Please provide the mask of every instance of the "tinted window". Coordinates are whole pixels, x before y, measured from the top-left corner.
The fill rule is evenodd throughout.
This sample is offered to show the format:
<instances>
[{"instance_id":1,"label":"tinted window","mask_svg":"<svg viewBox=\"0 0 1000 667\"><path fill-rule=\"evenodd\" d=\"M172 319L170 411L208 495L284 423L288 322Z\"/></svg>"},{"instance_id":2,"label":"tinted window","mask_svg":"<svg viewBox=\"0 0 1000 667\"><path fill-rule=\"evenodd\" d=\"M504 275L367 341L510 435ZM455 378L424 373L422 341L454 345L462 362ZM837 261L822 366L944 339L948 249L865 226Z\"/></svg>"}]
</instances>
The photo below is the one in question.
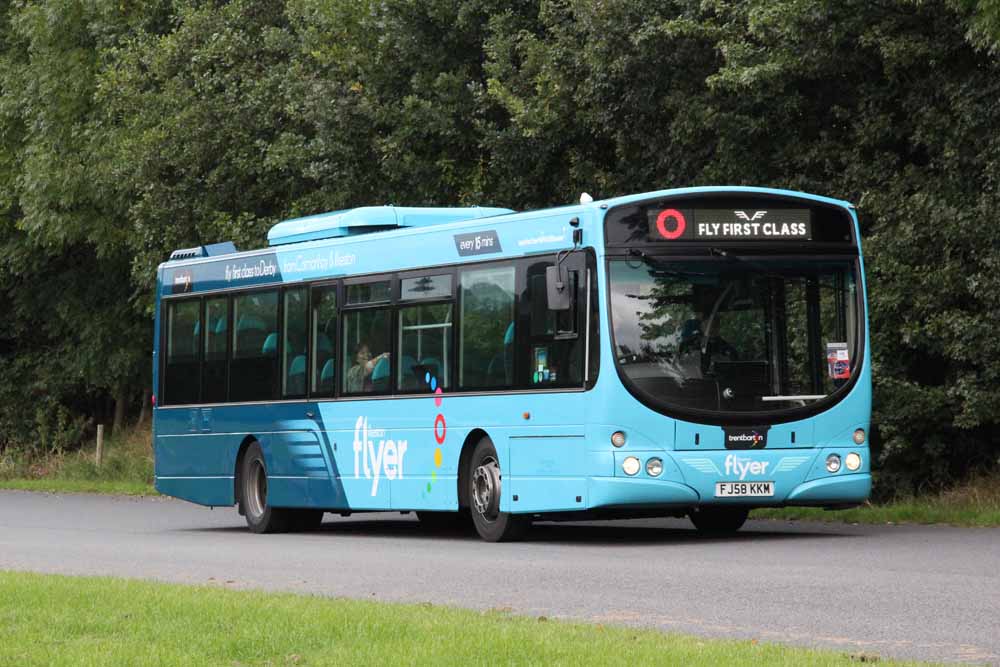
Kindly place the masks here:
<instances>
[{"instance_id":1,"label":"tinted window","mask_svg":"<svg viewBox=\"0 0 1000 667\"><path fill-rule=\"evenodd\" d=\"M226 400L227 388L228 326L229 302L227 297L207 299L205 303L205 315L206 323L205 334L202 402L222 402Z\"/></svg>"},{"instance_id":2,"label":"tinted window","mask_svg":"<svg viewBox=\"0 0 1000 667\"><path fill-rule=\"evenodd\" d=\"M167 352L164 369L164 404L198 403L200 378L199 347L201 335L200 300L170 301L167 306Z\"/></svg>"},{"instance_id":3,"label":"tinted window","mask_svg":"<svg viewBox=\"0 0 1000 667\"><path fill-rule=\"evenodd\" d=\"M342 368L346 369L343 375L342 391L351 394L374 394L389 392L392 377L390 349L390 309L384 308L348 311L343 314L343 359Z\"/></svg>"},{"instance_id":4,"label":"tinted window","mask_svg":"<svg viewBox=\"0 0 1000 667\"><path fill-rule=\"evenodd\" d=\"M312 342L312 368L311 391L315 394L328 396L333 395L335 388L336 365L335 346L337 327L337 298L335 285L313 289Z\"/></svg>"},{"instance_id":5,"label":"tinted window","mask_svg":"<svg viewBox=\"0 0 1000 667\"><path fill-rule=\"evenodd\" d=\"M548 261L532 263L527 270L527 309L530 317L528 366L519 375L518 385L539 388L578 386L582 384L584 356L584 340L578 333L578 304L586 298L581 289L580 272L563 265L571 298L571 308L563 311L548 310L546 280L546 269L555 263Z\"/></svg>"},{"instance_id":6,"label":"tinted window","mask_svg":"<svg viewBox=\"0 0 1000 667\"><path fill-rule=\"evenodd\" d=\"M305 396L306 390L307 348L308 317L307 292L306 288L297 288L284 291L284 310L283 327L285 342L282 358L283 395L287 397Z\"/></svg>"},{"instance_id":7,"label":"tinted window","mask_svg":"<svg viewBox=\"0 0 1000 667\"><path fill-rule=\"evenodd\" d=\"M390 300L390 281L379 281L373 282L346 286L346 301L347 305L358 305L368 303L372 303L385 302Z\"/></svg>"},{"instance_id":8,"label":"tinted window","mask_svg":"<svg viewBox=\"0 0 1000 667\"><path fill-rule=\"evenodd\" d=\"M452 275L438 275L436 276L423 276L415 278L405 278L401 280L401 300L432 299L450 298L452 294Z\"/></svg>"},{"instance_id":9,"label":"tinted window","mask_svg":"<svg viewBox=\"0 0 1000 667\"><path fill-rule=\"evenodd\" d=\"M461 276L461 307L459 353L459 385L463 388L489 388L509 386L513 383L515 315L515 268L510 266L465 270Z\"/></svg>"},{"instance_id":10,"label":"tinted window","mask_svg":"<svg viewBox=\"0 0 1000 667\"><path fill-rule=\"evenodd\" d=\"M230 371L230 401L252 401L278 398L278 291L265 291L238 296L233 299L233 319L234 323L232 361Z\"/></svg>"},{"instance_id":11,"label":"tinted window","mask_svg":"<svg viewBox=\"0 0 1000 667\"><path fill-rule=\"evenodd\" d=\"M449 388L452 321L452 303L439 303L404 307L399 310L399 343L398 386L401 391L433 391L439 387Z\"/></svg>"}]
</instances>

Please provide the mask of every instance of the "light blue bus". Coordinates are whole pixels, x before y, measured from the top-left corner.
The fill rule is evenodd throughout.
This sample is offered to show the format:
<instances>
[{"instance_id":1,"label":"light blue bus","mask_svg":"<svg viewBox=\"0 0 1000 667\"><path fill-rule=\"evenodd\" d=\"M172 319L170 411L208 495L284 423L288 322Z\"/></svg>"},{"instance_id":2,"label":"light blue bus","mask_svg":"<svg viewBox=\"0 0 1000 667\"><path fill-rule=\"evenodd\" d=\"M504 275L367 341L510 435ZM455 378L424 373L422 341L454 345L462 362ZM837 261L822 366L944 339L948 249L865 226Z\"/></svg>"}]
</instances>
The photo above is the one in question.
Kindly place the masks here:
<instances>
[{"instance_id":1,"label":"light blue bus","mask_svg":"<svg viewBox=\"0 0 1000 667\"><path fill-rule=\"evenodd\" d=\"M688 515L700 532L738 531L751 508L793 505L842 508L866 501L871 485L868 437L872 386L864 276L855 208L847 202L790 191L742 187L701 187L659 191L521 213L499 208L364 207L290 220L271 228L267 249L238 253L231 242L177 251L159 267L154 356L154 430L156 487L161 493L208 506L237 506L254 532L305 530L319 525L325 512L412 511L429 526L470 521L486 541L516 539L533 521Z\"/></svg>"}]
</instances>

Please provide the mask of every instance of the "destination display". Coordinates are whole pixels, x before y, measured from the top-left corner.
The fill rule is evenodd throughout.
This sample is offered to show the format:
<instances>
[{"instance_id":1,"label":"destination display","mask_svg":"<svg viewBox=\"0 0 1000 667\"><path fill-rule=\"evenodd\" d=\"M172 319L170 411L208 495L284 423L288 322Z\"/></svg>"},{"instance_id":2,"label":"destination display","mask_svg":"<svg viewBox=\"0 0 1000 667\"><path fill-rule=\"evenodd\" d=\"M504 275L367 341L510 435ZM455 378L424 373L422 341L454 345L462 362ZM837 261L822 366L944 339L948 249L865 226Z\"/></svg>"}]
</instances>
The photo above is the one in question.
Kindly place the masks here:
<instances>
[{"instance_id":1,"label":"destination display","mask_svg":"<svg viewBox=\"0 0 1000 667\"><path fill-rule=\"evenodd\" d=\"M811 211L807 209L761 209L655 208L646 210L649 240L658 242L669 241L729 241L738 240L799 241L812 239L812 228Z\"/></svg>"}]
</instances>

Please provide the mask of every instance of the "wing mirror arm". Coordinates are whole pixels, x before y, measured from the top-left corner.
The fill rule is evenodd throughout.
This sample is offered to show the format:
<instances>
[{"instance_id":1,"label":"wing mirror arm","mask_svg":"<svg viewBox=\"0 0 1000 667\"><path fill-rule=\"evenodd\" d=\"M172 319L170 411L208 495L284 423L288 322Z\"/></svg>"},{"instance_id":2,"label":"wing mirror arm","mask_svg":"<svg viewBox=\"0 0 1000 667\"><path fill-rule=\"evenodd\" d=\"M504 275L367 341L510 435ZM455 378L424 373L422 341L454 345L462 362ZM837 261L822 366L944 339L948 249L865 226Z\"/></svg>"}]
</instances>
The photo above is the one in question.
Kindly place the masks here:
<instances>
[{"instance_id":1,"label":"wing mirror arm","mask_svg":"<svg viewBox=\"0 0 1000 667\"><path fill-rule=\"evenodd\" d=\"M582 242L582 229L579 229L579 218L573 218L570 223L573 227L573 249L560 251L557 255L555 265L546 268L546 281L547 303L548 309L554 311L565 311L570 309L572 304L571 294L567 287L569 282L567 273L563 266L564 260L571 254L578 251Z\"/></svg>"}]
</instances>

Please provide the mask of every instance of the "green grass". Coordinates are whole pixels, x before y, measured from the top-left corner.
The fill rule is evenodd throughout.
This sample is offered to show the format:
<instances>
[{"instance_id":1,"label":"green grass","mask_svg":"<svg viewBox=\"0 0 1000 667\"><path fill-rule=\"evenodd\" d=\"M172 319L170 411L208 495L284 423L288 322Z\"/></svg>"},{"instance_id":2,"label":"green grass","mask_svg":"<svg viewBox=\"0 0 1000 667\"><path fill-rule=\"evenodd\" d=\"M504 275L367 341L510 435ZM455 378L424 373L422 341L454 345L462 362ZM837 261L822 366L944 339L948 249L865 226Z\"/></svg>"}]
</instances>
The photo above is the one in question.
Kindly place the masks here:
<instances>
[{"instance_id":1,"label":"green grass","mask_svg":"<svg viewBox=\"0 0 1000 667\"><path fill-rule=\"evenodd\" d=\"M755 509L750 518L881 524L913 523L918 524L946 524L970 527L1000 527L1000 474L980 476L946 491L917 497L905 498L882 504L870 504L848 510L830 511L814 508Z\"/></svg>"},{"instance_id":2,"label":"green grass","mask_svg":"<svg viewBox=\"0 0 1000 667\"><path fill-rule=\"evenodd\" d=\"M95 464L95 445L70 453L33 457L10 452L0 456L0 489L16 489L51 492L84 492L131 495L151 495L156 493L153 487L153 465L150 430L147 425L126 430L105 442L102 466Z\"/></svg>"},{"instance_id":3,"label":"green grass","mask_svg":"<svg viewBox=\"0 0 1000 667\"><path fill-rule=\"evenodd\" d=\"M186 665L237 665L448 664L535 664L826 665L854 665L863 657L748 641L712 640L644 630L512 616L500 611L482 613L426 604L403 605L150 583L128 580L0 572L0 665ZM879 662L892 665L913 663Z\"/></svg>"}]
</instances>

